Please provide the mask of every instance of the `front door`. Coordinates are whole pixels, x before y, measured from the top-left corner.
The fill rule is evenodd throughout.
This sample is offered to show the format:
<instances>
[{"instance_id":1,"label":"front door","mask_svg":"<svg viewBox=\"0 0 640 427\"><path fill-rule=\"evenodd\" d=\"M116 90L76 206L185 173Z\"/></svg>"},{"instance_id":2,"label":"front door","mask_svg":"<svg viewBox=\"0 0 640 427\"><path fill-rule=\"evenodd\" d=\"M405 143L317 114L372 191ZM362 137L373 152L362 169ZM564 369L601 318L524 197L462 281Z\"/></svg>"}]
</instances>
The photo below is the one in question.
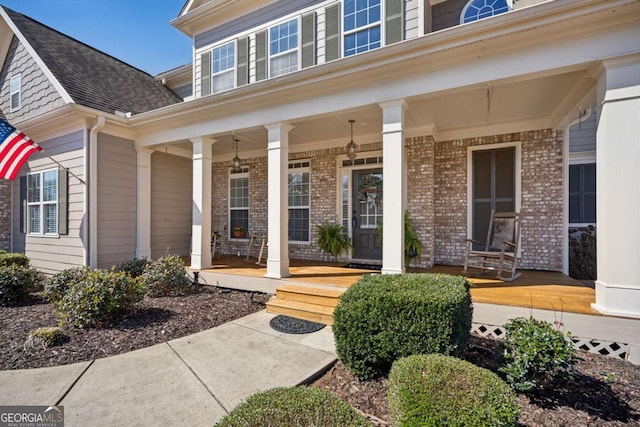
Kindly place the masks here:
<instances>
[{"instance_id":1,"label":"front door","mask_svg":"<svg viewBox=\"0 0 640 427\"><path fill-rule=\"evenodd\" d=\"M371 260L382 260L382 248L381 233L377 225L382 224L383 212L383 196L382 189L383 175L381 167L376 169L354 170L352 180L352 204L353 210L351 219L353 236L353 255L354 259Z\"/></svg>"}]
</instances>

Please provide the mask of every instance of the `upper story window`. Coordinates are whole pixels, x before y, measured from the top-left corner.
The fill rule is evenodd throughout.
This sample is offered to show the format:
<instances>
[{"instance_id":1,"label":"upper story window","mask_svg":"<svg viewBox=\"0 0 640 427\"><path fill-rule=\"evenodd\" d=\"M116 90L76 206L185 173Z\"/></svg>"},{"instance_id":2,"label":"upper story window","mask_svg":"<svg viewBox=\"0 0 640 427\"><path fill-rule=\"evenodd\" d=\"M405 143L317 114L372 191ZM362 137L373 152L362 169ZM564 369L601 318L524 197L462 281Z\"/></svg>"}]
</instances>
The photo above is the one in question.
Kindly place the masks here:
<instances>
[{"instance_id":1,"label":"upper story window","mask_svg":"<svg viewBox=\"0 0 640 427\"><path fill-rule=\"evenodd\" d=\"M235 86L235 43L233 41L218 47L217 47L212 50L212 85L214 93L234 88Z\"/></svg>"},{"instance_id":2,"label":"upper story window","mask_svg":"<svg viewBox=\"0 0 640 427\"><path fill-rule=\"evenodd\" d=\"M18 74L11 77L10 82L10 97L11 109L12 111L17 110L21 108L21 76L22 75Z\"/></svg>"},{"instance_id":3,"label":"upper story window","mask_svg":"<svg viewBox=\"0 0 640 427\"><path fill-rule=\"evenodd\" d=\"M344 5L343 26L344 24L344 56L348 56L367 51L377 48L381 46L381 4L380 0L345 0Z\"/></svg>"},{"instance_id":4,"label":"upper story window","mask_svg":"<svg viewBox=\"0 0 640 427\"><path fill-rule=\"evenodd\" d=\"M274 77L292 72L298 70L298 20L297 18L269 28L269 40L270 76Z\"/></svg>"},{"instance_id":5,"label":"upper story window","mask_svg":"<svg viewBox=\"0 0 640 427\"><path fill-rule=\"evenodd\" d=\"M478 20L489 17L509 11L512 8L510 0L470 0L461 13L460 23L462 24Z\"/></svg>"}]
</instances>

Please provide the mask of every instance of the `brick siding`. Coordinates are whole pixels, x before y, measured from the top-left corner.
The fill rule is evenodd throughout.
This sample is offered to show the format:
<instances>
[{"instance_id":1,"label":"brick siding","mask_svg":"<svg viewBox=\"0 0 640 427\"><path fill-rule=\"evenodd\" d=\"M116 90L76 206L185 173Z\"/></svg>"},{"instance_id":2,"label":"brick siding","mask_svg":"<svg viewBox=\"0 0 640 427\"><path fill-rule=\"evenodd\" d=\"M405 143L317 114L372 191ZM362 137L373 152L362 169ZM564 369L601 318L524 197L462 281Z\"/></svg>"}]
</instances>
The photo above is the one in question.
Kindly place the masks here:
<instances>
[{"instance_id":1,"label":"brick siding","mask_svg":"<svg viewBox=\"0 0 640 427\"><path fill-rule=\"evenodd\" d=\"M562 270L563 214L563 173L562 168L563 132L548 130L535 131L449 141L436 142L429 136L406 139L407 174L407 208L414 221L414 226L424 246L422 257L412 262L412 266L429 267L435 264L462 265L466 248L467 226L467 147L520 141L522 149L522 195L521 200L522 230L521 235L522 267L549 270ZM325 220L339 222L336 215L337 185L337 156L345 153L341 147L290 154L290 160L309 160L311 189L310 244L290 244L289 249L291 259L327 259L314 242L318 240L315 225ZM250 232L267 234L267 156L243 160L243 164L250 168ZM213 164L213 229L222 232L222 252L230 253L236 250L236 245L228 241L228 186L230 162ZM359 146L359 156L366 157L366 152L381 150L382 144L378 142ZM241 252L246 252L246 242L239 243Z\"/></svg>"}]
</instances>

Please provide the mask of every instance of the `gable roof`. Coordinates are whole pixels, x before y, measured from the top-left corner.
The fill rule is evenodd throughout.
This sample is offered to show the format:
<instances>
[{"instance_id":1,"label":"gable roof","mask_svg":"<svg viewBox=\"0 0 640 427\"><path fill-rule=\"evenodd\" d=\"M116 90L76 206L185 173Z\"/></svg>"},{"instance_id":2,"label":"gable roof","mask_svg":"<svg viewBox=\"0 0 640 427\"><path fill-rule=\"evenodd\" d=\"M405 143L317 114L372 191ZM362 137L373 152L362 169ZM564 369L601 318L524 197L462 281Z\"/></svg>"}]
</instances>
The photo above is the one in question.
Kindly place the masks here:
<instances>
[{"instance_id":1,"label":"gable roof","mask_svg":"<svg viewBox=\"0 0 640 427\"><path fill-rule=\"evenodd\" d=\"M57 31L33 19L0 5L13 23L54 76L64 88L75 103L109 113L118 112L137 114L177 103L182 101L174 92L160 83L149 74Z\"/></svg>"}]
</instances>

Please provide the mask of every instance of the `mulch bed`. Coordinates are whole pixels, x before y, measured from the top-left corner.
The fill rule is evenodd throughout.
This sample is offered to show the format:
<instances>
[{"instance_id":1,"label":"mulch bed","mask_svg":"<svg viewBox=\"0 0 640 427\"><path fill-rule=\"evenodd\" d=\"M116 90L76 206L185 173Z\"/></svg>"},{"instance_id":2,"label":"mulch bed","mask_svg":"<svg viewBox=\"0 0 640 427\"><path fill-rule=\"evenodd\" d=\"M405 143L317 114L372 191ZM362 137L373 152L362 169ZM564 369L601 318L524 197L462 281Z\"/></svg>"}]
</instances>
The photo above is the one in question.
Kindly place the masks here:
<instances>
[{"instance_id":1,"label":"mulch bed","mask_svg":"<svg viewBox=\"0 0 640 427\"><path fill-rule=\"evenodd\" d=\"M202 286L193 293L183 297L145 297L137 306L137 310L113 325L98 328L76 329L63 327L64 339L62 344L50 348L34 347L25 344L29 331L41 327L58 325L58 320L51 304L34 294L30 303L17 307L0 307L0 370L4 370L45 367L67 364L110 356L146 347L214 327L263 309L268 298L266 294L255 294L246 292L223 290L208 286Z\"/></svg>"},{"instance_id":2,"label":"mulch bed","mask_svg":"<svg viewBox=\"0 0 640 427\"><path fill-rule=\"evenodd\" d=\"M640 367L621 360L579 351L579 358L573 382L556 381L533 393L517 395L521 411L519 422L521 426L617 426L640 425ZM327 373L312 385L318 387L328 389L347 401L359 411L367 415L375 426L389 426L386 379L360 381L351 374L341 362L337 362ZM502 346L499 341L473 336L465 359L477 365L496 372L501 365Z\"/></svg>"},{"instance_id":3,"label":"mulch bed","mask_svg":"<svg viewBox=\"0 0 640 427\"><path fill-rule=\"evenodd\" d=\"M62 344L49 348L24 346L29 330L41 327L58 325L58 319L53 312L52 305L34 295L29 303L19 307L0 307L0 370L19 369L62 365L114 355L146 347L214 327L263 309L268 296L239 291L222 290L216 287L202 286L196 293L181 297L146 298L138 304L137 310L115 324L107 327L83 329L62 328L66 338ZM520 423L524 426L609 426L640 425L640 367L621 360L580 351L574 382L557 381L534 393L518 395L521 408ZM339 362L312 385L331 390L364 414L377 426L388 426L388 410L386 394L386 380L359 381ZM464 359L496 372L501 365L502 346L499 341L473 336Z\"/></svg>"}]
</instances>

